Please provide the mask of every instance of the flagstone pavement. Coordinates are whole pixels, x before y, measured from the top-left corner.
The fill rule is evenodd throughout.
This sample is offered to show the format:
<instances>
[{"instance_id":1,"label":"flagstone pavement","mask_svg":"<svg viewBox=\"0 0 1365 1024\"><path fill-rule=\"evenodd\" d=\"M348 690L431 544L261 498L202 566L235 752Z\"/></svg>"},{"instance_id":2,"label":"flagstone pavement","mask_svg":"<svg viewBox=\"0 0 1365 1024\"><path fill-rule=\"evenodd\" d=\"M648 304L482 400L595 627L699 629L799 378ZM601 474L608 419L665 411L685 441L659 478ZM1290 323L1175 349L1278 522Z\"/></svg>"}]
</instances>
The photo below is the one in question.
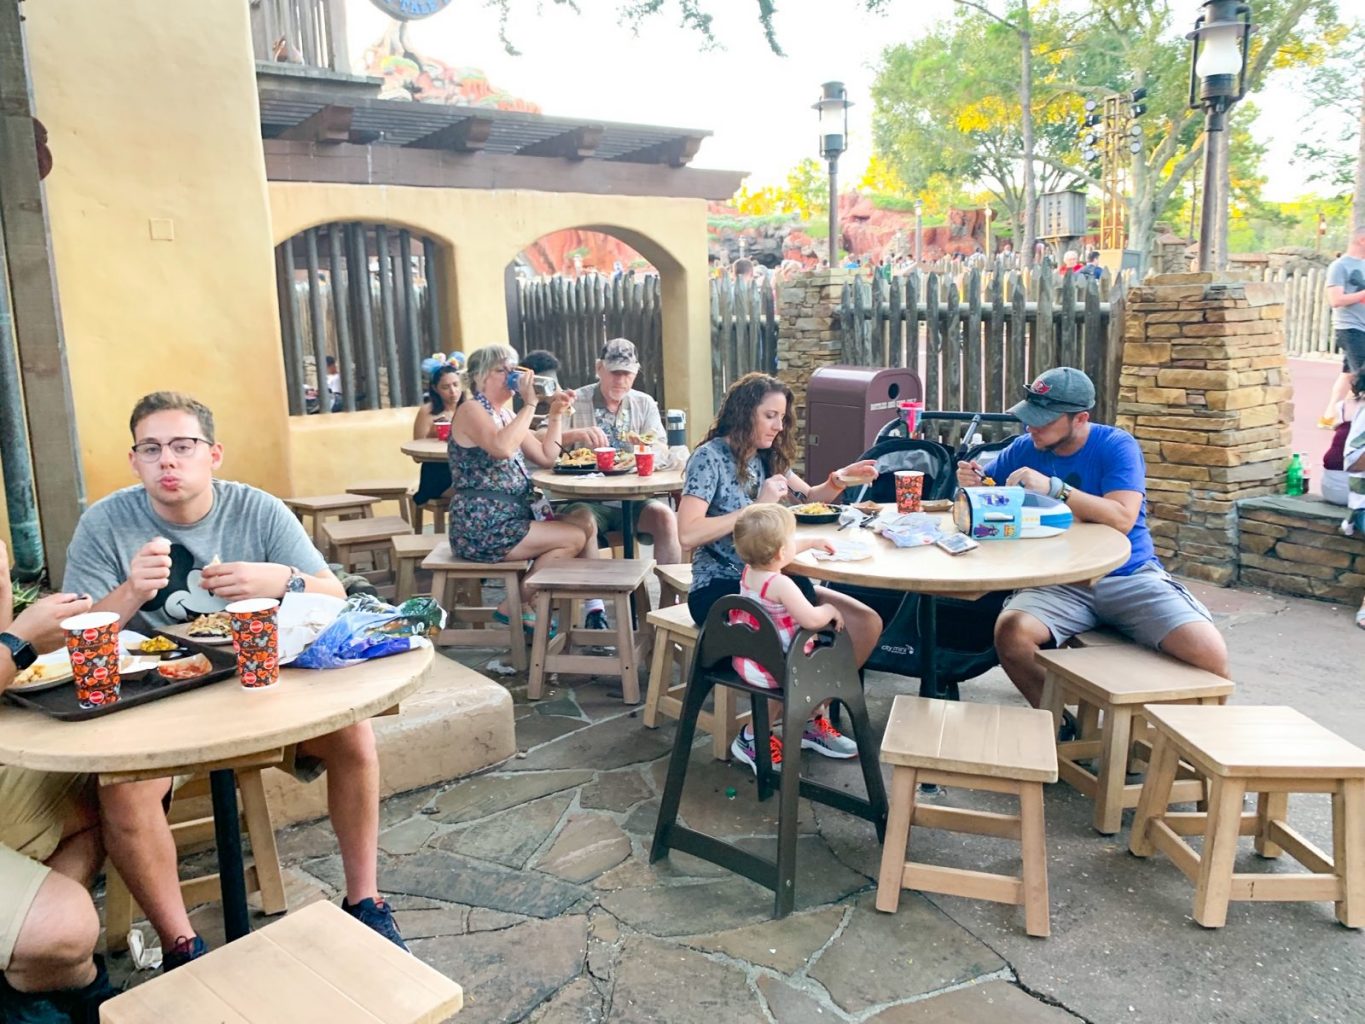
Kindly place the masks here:
<instances>
[{"instance_id":1,"label":"flagstone pavement","mask_svg":"<svg viewBox=\"0 0 1365 1024\"><path fill-rule=\"evenodd\" d=\"M1088 803L1061 784L1046 792L1053 937L1027 937L1020 908L906 892L896 915L872 907L880 847L870 823L801 801L796 912L782 921L771 920L772 894L751 882L682 853L649 865L648 853L674 725L648 731L606 682L565 680L534 705L515 684L518 755L482 775L390 798L383 806L380 877L413 953L463 984L467 1000L458 1024L632 1022L691 1024L847 1022L886 1024L1060 1024L1077 1020L1131 1024L1344 1022L1365 1019L1365 939L1335 924L1330 904L1233 904L1224 930L1204 931L1190 918L1192 888L1167 860L1131 858L1125 832L1105 838L1090 830ZM1289 703L1365 745L1365 706L1360 693L1365 639L1343 608L1287 598L1201 588L1232 648L1238 703ZM685 822L759 851L774 844L776 799L759 804L749 770L711 760L708 737L699 733L681 809ZM294 907L319 898L338 899L342 878L332 831L321 821L281 831L280 847ZM1013 871L1017 846L999 840L916 830L916 857L986 870ZM1312 841L1331 849L1328 797L1295 797L1290 814ZM882 729L894 694L914 691L915 681L872 673L866 685L873 727ZM829 761L806 752L803 772L860 791L857 763ZM1014 690L998 670L963 686L963 699L1015 703ZM222 938L218 909L196 909L195 923L212 943ZM1237 870L1290 871L1290 864L1255 859L1247 840ZM949 792L944 803L980 806L994 797ZM478 665L492 655L461 651L461 660ZM130 969L125 956L114 963L116 977Z\"/></svg>"}]
</instances>

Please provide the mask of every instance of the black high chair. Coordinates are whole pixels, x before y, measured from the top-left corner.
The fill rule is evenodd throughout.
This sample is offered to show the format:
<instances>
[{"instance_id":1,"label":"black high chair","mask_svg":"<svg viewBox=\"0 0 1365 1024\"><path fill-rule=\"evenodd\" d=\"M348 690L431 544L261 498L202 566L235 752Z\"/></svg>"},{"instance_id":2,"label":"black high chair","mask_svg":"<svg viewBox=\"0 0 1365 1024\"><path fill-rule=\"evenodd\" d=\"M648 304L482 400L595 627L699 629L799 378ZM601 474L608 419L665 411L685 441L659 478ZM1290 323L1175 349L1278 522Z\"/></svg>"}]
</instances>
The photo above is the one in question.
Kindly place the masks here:
<instances>
[{"instance_id":1,"label":"black high chair","mask_svg":"<svg viewBox=\"0 0 1365 1024\"><path fill-rule=\"evenodd\" d=\"M775 626L755 601L733 595L718 600L712 608L699 635L679 721L650 854L651 863L678 849L741 874L775 892L774 918L786 917L794 907L799 795L873 822L879 842L885 838L887 800L879 767L877 740L872 736L862 686L847 634L841 632L800 630L785 655ZM761 857L715 837L676 823L699 713L714 686L724 686L750 694L760 802L779 790L777 861ZM799 776L800 735L811 712L826 699L839 702L848 710L868 796L865 800ZM790 751L780 772L774 772L770 763L768 700L783 703L783 733ZM778 690L751 685L734 673L730 660L737 655L753 659L782 684ZM746 611L758 625L730 622L732 612ZM808 656L803 649L812 638L817 644Z\"/></svg>"}]
</instances>

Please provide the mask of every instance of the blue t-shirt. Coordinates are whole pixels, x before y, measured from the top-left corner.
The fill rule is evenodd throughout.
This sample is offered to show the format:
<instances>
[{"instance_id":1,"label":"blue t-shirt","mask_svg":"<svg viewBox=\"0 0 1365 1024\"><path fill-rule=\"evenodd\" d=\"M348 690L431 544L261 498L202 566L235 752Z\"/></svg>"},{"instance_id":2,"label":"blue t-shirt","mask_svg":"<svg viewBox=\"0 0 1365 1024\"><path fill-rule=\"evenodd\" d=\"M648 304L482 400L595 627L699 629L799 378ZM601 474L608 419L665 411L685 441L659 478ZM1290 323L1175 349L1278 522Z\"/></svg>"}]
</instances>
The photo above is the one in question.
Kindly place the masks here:
<instances>
[{"instance_id":1,"label":"blue t-shirt","mask_svg":"<svg viewBox=\"0 0 1365 1024\"><path fill-rule=\"evenodd\" d=\"M1135 523L1128 533L1131 549L1130 560L1109 575L1128 576L1150 561L1156 561L1151 536L1146 523L1145 462L1141 449L1130 433L1111 426L1091 423L1088 439L1080 450L1068 457L1037 449L1028 435L1021 436L999 454L995 462L986 471L1000 486L1018 468L1030 468L1049 476L1056 476L1073 487L1092 495L1100 496L1116 490L1136 491L1144 497Z\"/></svg>"}]
</instances>

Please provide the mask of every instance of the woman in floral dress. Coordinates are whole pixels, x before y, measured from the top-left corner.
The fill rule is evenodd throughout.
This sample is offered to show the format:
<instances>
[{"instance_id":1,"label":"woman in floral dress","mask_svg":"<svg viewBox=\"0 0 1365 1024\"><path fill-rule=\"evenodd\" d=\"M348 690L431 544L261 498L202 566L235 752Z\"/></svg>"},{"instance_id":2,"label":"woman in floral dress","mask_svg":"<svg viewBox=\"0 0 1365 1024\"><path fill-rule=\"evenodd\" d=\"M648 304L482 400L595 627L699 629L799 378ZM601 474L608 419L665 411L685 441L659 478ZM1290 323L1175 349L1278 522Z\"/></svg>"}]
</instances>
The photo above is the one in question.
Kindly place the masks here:
<instances>
[{"instance_id":1,"label":"woman in floral dress","mask_svg":"<svg viewBox=\"0 0 1365 1024\"><path fill-rule=\"evenodd\" d=\"M514 391L508 385L508 375L517 369L518 352L503 344L478 349L468 357L467 374L471 393L454 414L448 452L452 483L449 535L452 552L457 559L488 563L533 559L535 568L556 559L597 556L596 534L564 521L537 521L532 511L533 493L527 459L538 466L551 466L558 454L564 413L573 404L573 391L559 391L551 401L546 432L540 438L530 431L536 404L533 375L522 370L516 389L524 403L515 414L510 407ZM505 601L494 615L500 622L508 621ZM525 625L533 626L533 616L526 612ZM523 588L522 601L530 600L530 590Z\"/></svg>"}]
</instances>

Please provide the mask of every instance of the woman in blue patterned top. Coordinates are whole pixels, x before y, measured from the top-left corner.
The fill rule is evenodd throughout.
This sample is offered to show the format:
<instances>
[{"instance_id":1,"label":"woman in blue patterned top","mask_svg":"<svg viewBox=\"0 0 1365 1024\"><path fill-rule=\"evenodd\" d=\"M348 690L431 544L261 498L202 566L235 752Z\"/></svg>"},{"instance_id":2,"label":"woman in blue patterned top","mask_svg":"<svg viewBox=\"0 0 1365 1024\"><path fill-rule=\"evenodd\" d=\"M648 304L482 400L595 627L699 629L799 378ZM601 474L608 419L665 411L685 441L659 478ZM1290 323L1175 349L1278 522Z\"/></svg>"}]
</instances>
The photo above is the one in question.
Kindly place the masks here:
<instances>
[{"instance_id":1,"label":"woman in blue patterned top","mask_svg":"<svg viewBox=\"0 0 1365 1024\"><path fill-rule=\"evenodd\" d=\"M762 373L749 373L730 387L707 437L689 459L677 514L680 542L693 550L693 579L687 603L695 623L703 623L713 604L722 597L739 593L743 563L736 552L732 534L741 510L756 502L783 502L791 491L803 495L799 501L828 502L837 500L847 485L858 485L876 474L875 462L862 461L835 471L814 488L792 472L795 420L790 389L778 379ZM804 576L792 576L810 603L831 605L840 612L860 667L872 653L883 629L881 618L870 608L847 595L812 583ZM823 715L817 714L803 736L801 746L831 756L848 757L852 742L835 732ZM752 736L746 726L731 751L745 764L752 764ZM796 551L827 545L824 541L800 540Z\"/></svg>"}]
</instances>

